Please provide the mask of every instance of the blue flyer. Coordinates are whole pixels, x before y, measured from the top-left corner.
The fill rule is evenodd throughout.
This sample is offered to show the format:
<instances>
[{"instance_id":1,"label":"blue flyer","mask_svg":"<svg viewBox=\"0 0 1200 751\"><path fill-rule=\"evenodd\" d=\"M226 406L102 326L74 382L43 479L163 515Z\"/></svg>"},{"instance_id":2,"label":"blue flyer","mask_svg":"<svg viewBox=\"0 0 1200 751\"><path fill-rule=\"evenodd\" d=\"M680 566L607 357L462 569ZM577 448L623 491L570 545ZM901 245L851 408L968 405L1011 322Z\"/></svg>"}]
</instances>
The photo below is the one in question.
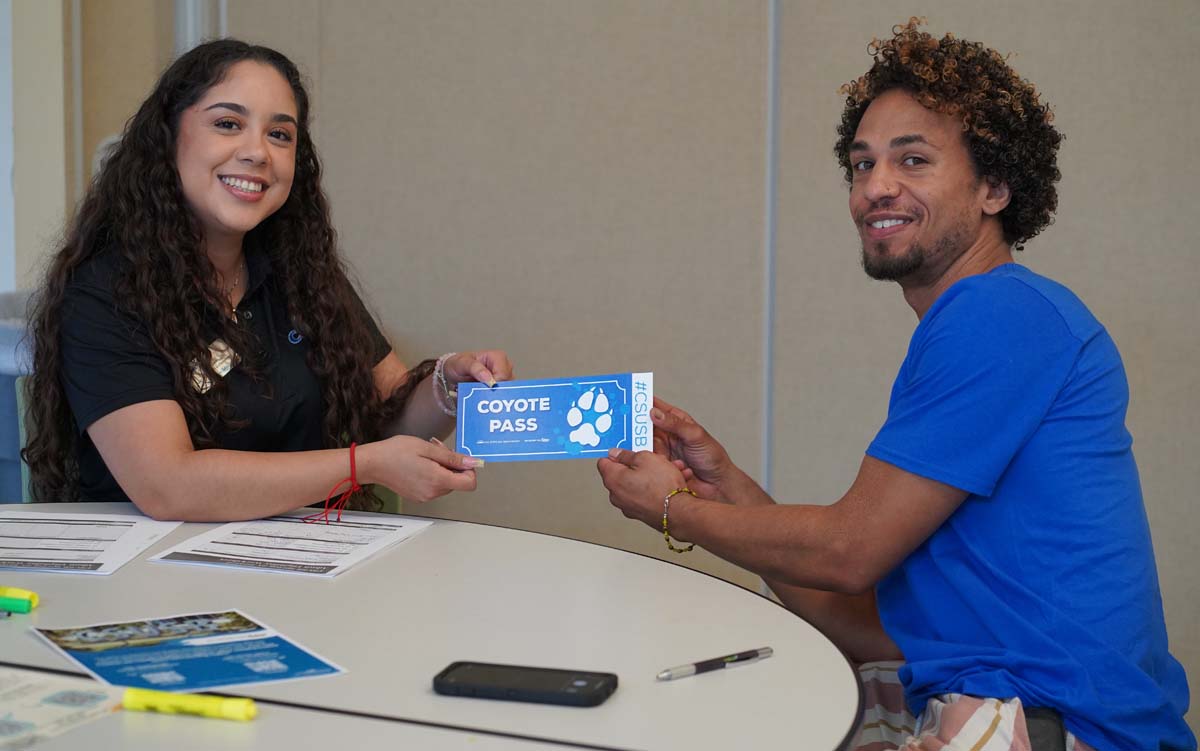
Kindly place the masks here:
<instances>
[{"instance_id":1,"label":"blue flyer","mask_svg":"<svg viewBox=\"0 0 1200 751\"><path fill-rule=\"evenodd\" d=\"M231 686L337 674L345 671L296 644L272 629L235 610L57 629L32 629L54 648L101 681L114 685L168 691L195 692Z\"/></svg>"},{"instance_id":2,"label":"blue flyer","mask_svg":"<svg viewBox=\"0 0 1200 751\"><path fill-rule=\"evenodd\" d=\"M649 415L653 402L653 373L624 373L582 377L502 382L493 387L473 382L459 384L456 450L467 455L498 462L590 458L602 456L615 447L638 451L651 449L653 430Z\"/></svg>"}]
</instances>

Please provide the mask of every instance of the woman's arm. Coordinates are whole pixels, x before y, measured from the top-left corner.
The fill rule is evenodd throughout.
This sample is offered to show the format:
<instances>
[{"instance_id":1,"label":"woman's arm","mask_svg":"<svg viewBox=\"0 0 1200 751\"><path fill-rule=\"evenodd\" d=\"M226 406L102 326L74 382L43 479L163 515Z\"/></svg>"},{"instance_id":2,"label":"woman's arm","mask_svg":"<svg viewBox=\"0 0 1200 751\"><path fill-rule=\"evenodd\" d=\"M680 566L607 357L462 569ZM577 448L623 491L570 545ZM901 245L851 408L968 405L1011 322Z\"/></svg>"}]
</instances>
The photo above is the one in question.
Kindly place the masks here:
<instances>
[{"instance_id":1,"label":"woman's arm","mask_svg":"<svg viewBox=\"0 0 1200 751\"><path fill-rule=\"evenodd\" d=\"M397 421L386 429L387 435L407 435L425 438L444 438L455 428L455 418L444 413L437 403L434 389L442 389L432 373L416 386ZM495 350L458 353L446 359L443 365L443 373L448 386L453 389L462 382L476 381L493 385L498 381L510 380L514 372L505 352ZM405 383L409 370L393 351L374 367L373 372L376 386L381 398L386 399Z\"/></svg>"},{"instance_id":2,"label":"woman's arm","mask_svg":"<svg viewBox=\"0 0 1200 751\"><path fill-rule=\"evenodd\" d=\"M98 419L87 431L114 478L138 508L152 518L189 521L230 521L259 518L302 507L326 498L335 485L350 476L349 449L267 453L214 449L194 450L182 409L173 400L155 400L127 406ZM409 436L398 436L356 447L357 482L382 484L407 498L424 502L456 490L474 490L476 483L474 469L480 462L425 440Z\"/></svg>"},{"instance_id":3,"label":"woman's arm","mask_svg":"<svg viewBox=\"0 0 1200 751\"><path fill-rule=\"evenodd\" d=\"M444 438L455 428L455 418L444 413L438 405L434 393L434 388L440 388L431 373L419 383L412 392L403 410L395 422L385 428L385 435L410 435L425 438ZM386 400L405 383L409 372L407 367L393 351L374 367L373 374L376 387L381 399Z\"/></svg>"}]
</instances>

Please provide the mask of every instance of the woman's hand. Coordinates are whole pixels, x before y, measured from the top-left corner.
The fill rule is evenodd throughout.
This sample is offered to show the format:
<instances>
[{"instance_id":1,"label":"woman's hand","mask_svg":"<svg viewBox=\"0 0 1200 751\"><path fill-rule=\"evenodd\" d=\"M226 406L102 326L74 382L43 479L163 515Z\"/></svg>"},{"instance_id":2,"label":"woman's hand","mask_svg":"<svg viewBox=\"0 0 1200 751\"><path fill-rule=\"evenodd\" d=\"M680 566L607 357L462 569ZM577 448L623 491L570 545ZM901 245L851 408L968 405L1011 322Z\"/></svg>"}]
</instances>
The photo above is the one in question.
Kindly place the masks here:
<instances>
[{"instance_id":1,"label":"woman's hand","mask_svg":"<svg viewBox=\"0 0 1200 751\"><path fill-rule=\"evenodd\" d=\"M465 381L475 381L493 386L499 381L511 380L513 376L513 369L507 354L501 350L484 350L480 351L457 353L443 364L443 373L449 385L454 386Z\"/></svg>"},{"instance_id":2,"label":"woman's hand","mask_svg":"<svg viewBox=\"0 0 1200 751\"><path fill-rule=\"evenodd\" d=\"M425 441L415 437L401 435L358 447L358 460L363 462L360 482L383 484L403 497L423 503L455 491L473 491L476 487L476 468L483 466L483 460L453 452L439 442Z\"/></svg>"}]
</instances>

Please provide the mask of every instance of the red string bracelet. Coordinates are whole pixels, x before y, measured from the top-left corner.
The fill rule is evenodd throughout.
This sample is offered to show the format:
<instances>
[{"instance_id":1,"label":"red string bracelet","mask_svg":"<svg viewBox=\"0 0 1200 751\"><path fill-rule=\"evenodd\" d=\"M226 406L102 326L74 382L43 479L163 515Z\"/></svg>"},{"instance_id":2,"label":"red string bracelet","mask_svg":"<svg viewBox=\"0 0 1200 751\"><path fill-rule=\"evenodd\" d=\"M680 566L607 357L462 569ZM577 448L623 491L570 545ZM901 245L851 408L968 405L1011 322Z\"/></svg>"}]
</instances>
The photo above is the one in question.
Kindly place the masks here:
<instances>
[{"instance_id":1,"label":"red string bracelet","mask_svg":"<svg viewBox=\"0 0 1200 751\"><path fill-rule=\"evenodd\" d=\"M342 511L353 494L363 489L357 481L355 453L356 443L352 442L349 447L350 467L350 476L342 480L335 485L326 498L324 510L302 518L307 523L322 521L328 525L331 511L337 511L336 520L340 522ZM348 484L349 486L336 501L331 502L332 498L343 486Z\"/></svg>"}]
</instances>

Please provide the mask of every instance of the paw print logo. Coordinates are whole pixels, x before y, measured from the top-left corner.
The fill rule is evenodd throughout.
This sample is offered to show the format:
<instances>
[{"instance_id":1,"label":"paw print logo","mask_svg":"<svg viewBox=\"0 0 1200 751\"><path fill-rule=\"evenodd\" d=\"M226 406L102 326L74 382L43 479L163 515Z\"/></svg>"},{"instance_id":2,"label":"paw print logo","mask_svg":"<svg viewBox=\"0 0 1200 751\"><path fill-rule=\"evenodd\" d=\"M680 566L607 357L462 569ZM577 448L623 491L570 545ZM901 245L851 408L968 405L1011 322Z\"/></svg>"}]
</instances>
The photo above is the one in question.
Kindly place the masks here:
<instances>
[{"instance_id":1,"label":"paw print logo","mask_svg":"<svg viewBox=\"0 0 1200 751\"><path fill-rule=\"evenodd\" d=\"M596 447L600 442L600 437L612 427L612 411L609 401L602 388L593 387L579 396L573 403L566 416L568 424L573 429L569 435L569 441L583 446Z\"/></svg>"}]
</instances>

